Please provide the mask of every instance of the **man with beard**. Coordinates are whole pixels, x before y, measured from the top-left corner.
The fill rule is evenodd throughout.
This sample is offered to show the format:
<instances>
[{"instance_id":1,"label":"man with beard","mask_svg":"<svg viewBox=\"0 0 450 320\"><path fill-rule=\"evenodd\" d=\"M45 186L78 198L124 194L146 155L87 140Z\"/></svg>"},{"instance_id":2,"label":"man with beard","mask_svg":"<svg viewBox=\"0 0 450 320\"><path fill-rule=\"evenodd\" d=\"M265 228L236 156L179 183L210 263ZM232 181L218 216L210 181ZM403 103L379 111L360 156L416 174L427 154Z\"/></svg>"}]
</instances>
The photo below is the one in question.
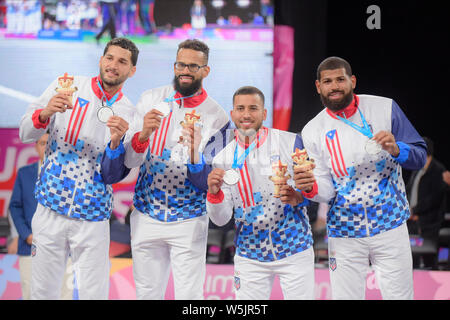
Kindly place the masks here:
<instances>
[{"instance_id":1,"label":"man with beard","mask_svg":"<svg viewBox=\"0 0 450 320\"><path fill-rule=\"evenodd\" d=\"M394 100L378 96L353 94L357 81L347 61L337 57L329 57L320 64L317 71L316 88L326 108L322 111L303 128L302 136L305 147L310 157L315 160L314 171L306 172L304 168L296 170L294 178L298 189L302 190L304 196L318 202L326 202L330 204L327 220L330 276L333 299L365 299L365 281L370 261L374 269L383 299L413 299L412 259L408 232L406 222L410 214L402 173L402 168L410 170L420 169L426 162L426 144Z\"/></svg>"},{"instance_id":2,"label":"man with beard","mask_svg":"<svg viewBox=\"0 0 450 320\"><path fill-rule=\"evenodd\" d=\"M107 152L102 162L103 172L110 177L109 182L116 182L123 178L131 168L141 166L135 189L134 202L135 209L130 217L133 272L138 299L163 299L172 266L176 299L203 299L203 287L206 269L206 245L208 226L208 218L206 214L206 177L211 168L203 154L206 147L214 142L217 136L217 147L222 148L222 140L229 125L229 121L225 111L208 95L202 84L203 79L208 76L210 69L208 65L209 47L195 38L179 43L174 70L175 75L173 84L145 91L138 102L136 118L132 126L131 143L124 149L111 150L117 155L110 157Z\"/></svg>"},{"instance_id":3,"label":"man with beard","mask_svg":"<svg viewBox=\"0 0 450 320\"><path fill-rule=\"evenodd\" d=\"M269 300L275 275L279 277L284 299L314 299L314 253L312 247L313 241L306 208L308 201L303 198L302 194L286 184L281 187L280 197L274 196L274 184L270 181L273 166L278 167L280 162L287 165L292 176L292 154L298 149L303 149L300 137L296 134L262 126L268 112L264 107L264 95L259 89L249 86L238 88L233 97L233 107L231 117L236 127L234 140L214 157L212 170L208 177L207 212L213 222L218 225L225 225L234 215L236 226L236 254L234 258L234 277L236 300Z\"/></svg>"},{"instance_id":4,"label":"man with beard","mask_svg":"<svg viewBox=\"0 0 450 320\"><path fill-rule=\"evenodd\" d=\"M105 183L101 171L101 160L109 139L112 147L118 146L128 128L128 124L133 119L134 107L121 91L125 81L134 75L139 51L132 41L122 38L117 38L110 41L105 48L99 63L100 74L92 78L64 74L52 83L37 100L30 105L20 124L20 137L23 142L28 143L37 140L48 131L49 135L44 160L36 186L35 193L38 203L31 227L33 233L31 250L32 262L31 289L31 299L58 299L67 260L70 254L76 277L80 299L107 299L109 292L109 220L112 209L112 186Z\"/></svg>"}]
</instances>

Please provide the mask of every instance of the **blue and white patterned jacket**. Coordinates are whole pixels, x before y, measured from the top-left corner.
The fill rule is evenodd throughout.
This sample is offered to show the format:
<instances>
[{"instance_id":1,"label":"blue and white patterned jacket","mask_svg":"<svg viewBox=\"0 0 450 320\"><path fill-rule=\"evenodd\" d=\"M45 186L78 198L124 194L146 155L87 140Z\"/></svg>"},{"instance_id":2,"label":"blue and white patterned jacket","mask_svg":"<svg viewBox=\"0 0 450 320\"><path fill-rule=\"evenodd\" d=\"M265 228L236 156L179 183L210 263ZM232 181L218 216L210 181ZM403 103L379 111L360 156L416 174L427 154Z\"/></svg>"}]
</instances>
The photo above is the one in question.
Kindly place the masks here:
<instances>
[{"instance_id":1,"label":"blue and white patterned jacket","mask_svg":"<svg viewBox=\"0 0 450 320\"><path fill-rule=\"evenodd\" d=\"M213 222L218 225L224 225L230 220L234 212L237 233L235 240L237 255L251 259L264 262L282 259L303 251L311 247L313 243L310 225L305 205L307 201L294 207L282 203L280 198L274 198L274 185L270 178L272 174L272 164L279 160L284 164L288 164L288 174L293 177L292 162L291 154L298 148L302 150L303 146L300 137L296 134L275 129L262 128L258 134L258 144L249 154L240 172L240 179L237 184L231 186L224 183L218 195L212 196L208 194L207 208L208 214ZM244 148L236 138L226 146L213 160L213 166L228 171L232 166L235 149L238 148L238 157L244 152ZM291 179L289 184L294 185Z\"/></svg>"},{"instance_id":2,"label":"blue and white patterned jacket","mask_svg":"<svg viewBox=\"0 0 450 320\"><path fill-rule=\"evenodd\" d=\"M140 143L137 137L142 128L144 115L152 109L163 103L166 98L178 98L179 94L173 95L174 89L171 85L148 90L143 93L137 105L136 115L125 140L126 148L121 146L113 151L108 147L102 162L102 172L108 183L115 183L124 178L131 168L139 167L139 174L135 188L134 205L137 210L157 220L164 222L175 222L206 215L206 179L211 167L207 160L216 152L209 147L216 142L217 150L223 148L224 142L215 140L215 137L224 137L229 124L228 116L223 108L207 94L206 90L202 89L202 94L189 98L169 102L170 113L162 119L159 129L154 132L147 143ZM200 115L202 140L198 151L205 153L205 149L209 150L210 156L204 155L200 164L192 165L182 159L182 145L178 143L182 128L180 124L184 119L186 113L192 113L195 109L195 114Z\"/></svg>"},{"instance_id":3,"label":"blue and white patterned jacket","mask_svg":"<svg viewBox=\"0 0 450 320\"><path fill-rule=\"evenodd\" d=\"M73 93L73 109L69 109L62 113L55 113L46 124L40 123L38 118L40 112L57 92L55 90L58 86L58 80L54 81L37 100L30 104L25 115L21 119L19 134L22 141L26 143L36 141L48 130L49 136L45 154L45 159L35 189L36 198L40 204L60 214L71 218L92 221L100 221L109 219L112 211L113 196L112 187L104 182L101 172L101 160L107 144L110 139L110 129L97 118L97 111L102 107L101 100L103 95L97 85L97 77L90 78L81 76L74 76L73 87L79 89ZM118 98L112 106L114 113L129 122L133 119L135 110L131 102L119 91Z\"/></svg>"},{"instance_id":4,"label":"blue and white patterned jacket","mask_svg":"<svg viewBox=\"0 0 450 320\"><path fill-rule=\"evenodd\" d=\"M387 131L393 134L401 152L396 158L383 150L374 156L366 152L365 146L369 138L340 120L328 108L322 111L304 127L301 135L309 156L317 163L314 172L318 188L310 194L312 200L320 202L328 202L331 206L327 217L328 235L332 237L341 237L358 238L372 236L396 228L405 222L410 215L401 168L416 170L425 165L426 155L426 144L394 100L387 98L369 95L355 95L353 102L343 111L347 119L359 126L363 126L359 109L374 134L380 131Z\"/></svg>"}]
</instances>

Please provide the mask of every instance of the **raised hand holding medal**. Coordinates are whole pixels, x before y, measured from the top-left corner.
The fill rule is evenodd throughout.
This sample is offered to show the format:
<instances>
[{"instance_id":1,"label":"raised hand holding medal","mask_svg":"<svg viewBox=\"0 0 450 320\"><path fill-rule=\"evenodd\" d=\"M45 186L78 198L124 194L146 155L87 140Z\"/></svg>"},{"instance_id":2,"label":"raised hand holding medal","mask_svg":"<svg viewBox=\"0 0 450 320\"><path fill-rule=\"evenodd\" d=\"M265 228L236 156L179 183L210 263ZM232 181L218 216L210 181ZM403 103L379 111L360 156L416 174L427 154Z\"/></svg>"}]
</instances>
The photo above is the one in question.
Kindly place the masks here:
<instances>
[{"instance_id":1,"label":"raised hand holding medal","mask_svg":"<svg viewBox=\"0 0 450 320\"><path fill-rule=\"evenodd\" d=\"M238 183L240 179L240 176L238 171L234 169L230 169L226 171L223 177L223 181L227 184L230 185L234 185Z\"/></svg>"},{"instance_id":2,"label":"raised hand holding medal","mask_svg":"<svg viewBox=\"0 0 450 320\"><path fill-rule=\"evenodd\" d=\"M237 143L235 149L234 153L233 162L231 169L226 170L225 173L224 178L224 182L229 185L233 185L238 183L240 179L240 176L239 171L243 166L245 162L245 160L248 156L251 151L255 148L257 143L257 139L256 139L246 148L241 156L238 157L238 145Z\"/></svg>"},{"instance_id":3,"label":"raised hand holding medal","mask_svg":"<svg viewBox=\"0 0 450 320\"><path fill-rule=\"evenodd\" d=\"M100 107L97 112L97 117L99 121L103 123L107 123L108 119L113 116L114 116L114 112L113 112L112 108L104 106Z\"/></svg>"},{"instance_id":4,"label":"raised hand holding medal","mask_svg":"<svg viewBox=\"0 0 450 320\"><path fill-rule=\"evenodd\" d=\"M384 150L390 154L394 157L398 157L400 152L399 146L398 145L393 134L391 132L385 131L378 131L374 136L372 141L376 141L380 148Z\"/></svg>"},{"instance_id":5,"label":"raised hand holding medal","mask_svg":"<svg viewBox=\"0 0 450 320\"><path fill-rule=\"evenodd\" d=\"M365 145L365 150L368 154L373 155L375 155L379 153L382 149L381 145L376 142L376 141L372 139L368 139Z\"/></svg>"},{"instance_id":6,"label":"raised hand holding medal","mask_svg":"<svg viewBox=\"0 0 450 320\"><path fill-rule=\"evenodd\" d=\"M151 109L154 109L162 113L162 118L167 117L171 111L170 107L168 102L164 101L160 103L152 107L154 108Z\"/></svg>"}]
</instances>

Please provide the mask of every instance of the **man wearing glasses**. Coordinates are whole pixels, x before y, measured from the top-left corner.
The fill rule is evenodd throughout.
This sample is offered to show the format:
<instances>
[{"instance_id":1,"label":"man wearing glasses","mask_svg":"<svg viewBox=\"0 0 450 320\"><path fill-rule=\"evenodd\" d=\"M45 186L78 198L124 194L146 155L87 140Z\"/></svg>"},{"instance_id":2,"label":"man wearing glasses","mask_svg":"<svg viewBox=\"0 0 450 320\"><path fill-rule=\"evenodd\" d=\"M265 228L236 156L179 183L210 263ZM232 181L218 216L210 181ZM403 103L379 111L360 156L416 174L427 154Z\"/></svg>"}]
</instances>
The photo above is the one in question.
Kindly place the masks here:
<instances>
[{"instance_id":1,"label":"man wearing glasses","mask_svg":"<svg viewBox=\"0 0 450 320\"><path fill-rule=\"evenodd\" d=\"M145 91L138 102L136 118L131 126L130 133L126 139L131 139L131 144L125 143L113 150L109 150L102 161L102 173L110 178L110 183L117 182L127 174L130 168L141 167L135 189L134 202L135 209L130 217L133 272L138 299L163 299L172 266L176 299L203 299L203 285L205 277L206 247L208 224L206 213L206 205L207 175L210 170L209 160L215 152L204 153L205 148L214 149L209 147L216 142L218 149L224 146L221 139L230 123L227 115L221 106L208 95L202 84L203 79L208 76L210 69L208 63L209 47L202 42L194 39L185 41L179 44L175 63L173 84ZM130 145L126 149L122 145Z\"/></svg>"}]
</instances>

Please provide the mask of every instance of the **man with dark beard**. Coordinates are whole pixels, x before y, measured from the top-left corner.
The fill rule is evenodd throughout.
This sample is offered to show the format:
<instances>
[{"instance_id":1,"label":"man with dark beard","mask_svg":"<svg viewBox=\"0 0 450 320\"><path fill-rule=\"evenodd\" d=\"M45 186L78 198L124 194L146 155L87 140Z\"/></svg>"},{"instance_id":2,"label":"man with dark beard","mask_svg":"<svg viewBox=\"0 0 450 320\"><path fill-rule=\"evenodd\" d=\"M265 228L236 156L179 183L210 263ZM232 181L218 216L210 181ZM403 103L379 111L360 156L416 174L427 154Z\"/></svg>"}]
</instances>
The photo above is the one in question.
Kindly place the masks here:
<instances>
[{"instance_id":1,"label":"man with dark beard","mask_svg":"<svg viewBox=\"0 0 450 320\"><path fill-rule=\"evenodd\" d=\"M202 84L203 79L208 76L210 69L208 65L209 49L203 42L194 39L185 41L179 44L175 63L173 84L145 91L138 102L136 118L130 131L131 142L126 149L117 151L117 156L111 157L106 154L102 164L104 174L111 176L109 182L117 182L133 167L141 167L135 188L134 203L135 208L130 217L133 272L138 299L163 299L172 266L176 299L203 299L203 287L206 269L206 245L208 226L208 218L206 214L206 196L207 184L206 180L210 167L202 153L213 139L209 139L217 134L221 138L229 125L229 120L225 111L207 93Z\"/></svg>"},{"instance_id":2,"label":"man with dark beard","mask_svg":"<svg viewBox=\"0 0 450 320\"><path fill-rule=\"evenodd\" d=\"M103 178L100 163L108 141L114 146L118 145L128 128L128 123L132 121L135 108L122 92L122 86L126 80L134 75L139 51L132 41L122 38L115 38L108 43L99 62L100 75L90 78L82 76L71 76L66 73L54 81L36 101L32 102L21 120L19 133L22 141L28 143L37 140L48 131L49 135L44 161L36 185L35 193L38 203L31 227L33 233L31 248L32 263L31 288L31 299L59 299L67 260L70 254L76 277L80 299L108 299L109 289L109 220L112 210L112 186L107 184Z\"/></svg>"},{"instance_id":3,"label":"man with dark beard","mask_svg":"<svg viewBox=\"0 0 450 320\"><path fill-rule=\"evenodd\" d=\"M378 96L353 94L357 82L347 61L337 57L329 57L318 66L316 87L325 108L302 129L302 136L304 145L310 157L315 160L312 172L302 168L295 170L294 180L298 189L302 190L304 196L318 202L326 202L330 204L327 220L330 277L333 299L365 299L365 282L370 260L376 275L383 299L413 299L413 283L411 250L406 222L410 214L401 168L412 170L420 169L425 164L426 154L426 144L394 100Z\"/></svg>"}]
</instances>

